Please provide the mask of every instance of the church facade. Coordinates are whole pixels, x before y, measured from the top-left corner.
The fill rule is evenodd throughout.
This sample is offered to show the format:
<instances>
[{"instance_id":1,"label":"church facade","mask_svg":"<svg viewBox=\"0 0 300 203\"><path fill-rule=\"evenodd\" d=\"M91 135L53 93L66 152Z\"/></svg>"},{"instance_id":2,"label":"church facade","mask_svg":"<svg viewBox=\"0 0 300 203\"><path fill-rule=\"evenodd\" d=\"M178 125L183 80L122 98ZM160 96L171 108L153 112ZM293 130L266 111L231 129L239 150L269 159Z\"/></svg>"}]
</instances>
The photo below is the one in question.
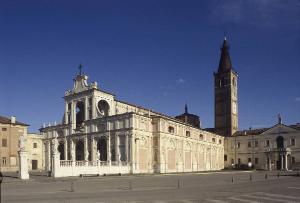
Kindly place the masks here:
<instances>
[{"instance_id":1,"label":"church facade","mask_svg":"<svg viewBox=\"0 0 300 203\"><path fill-rule=\"evenodd\" d=\"M191 123L186 120L178 119L141 107L124 102L116 99L115 95L99 89L96 82L88 84L87 76L81 73L76 76L73 89L66 91L64 96L65 104L63 123L46 126L40 129L45 139L45 162L47 171L52 171L52 175L56 177L73 176L77 176L83 174L97 174L101 175L105 174L134 173L161 173L184 172L207 171L219 170L224 168L224 137L208 131L201 129L197 122L195 127L195 115L187 114L187 118L194 116Z\"/></svg>"}]
</instances>

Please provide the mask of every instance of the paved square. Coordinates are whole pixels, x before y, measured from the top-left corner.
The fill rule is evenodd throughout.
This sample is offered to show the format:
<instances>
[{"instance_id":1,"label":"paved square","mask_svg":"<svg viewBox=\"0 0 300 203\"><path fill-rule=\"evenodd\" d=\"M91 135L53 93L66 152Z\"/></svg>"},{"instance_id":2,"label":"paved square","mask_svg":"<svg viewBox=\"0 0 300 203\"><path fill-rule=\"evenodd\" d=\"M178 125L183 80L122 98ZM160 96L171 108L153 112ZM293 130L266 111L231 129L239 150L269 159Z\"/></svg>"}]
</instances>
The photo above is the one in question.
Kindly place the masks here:
<instances>
[{"instance_id":1,"label":"paved square","mask_svg":"<svg viewBox=\"0 0 300 203\"><path fill-rule=\"evenodd\" d=\"M160 175L130 176L84 177L86 178L66 178L56 179L43 176L32 175L30 181L22 181L12 178L6 178L2 186L2 202L62 202L117 203L186 203L209 202L221 203L228 202L246 202L250 203L265 202L300 202L300 177L294 176L290 176L291 173L283 173L277 178L277 172L217 172L213 173L181 174Z\"/></svg>"}]
</instances>

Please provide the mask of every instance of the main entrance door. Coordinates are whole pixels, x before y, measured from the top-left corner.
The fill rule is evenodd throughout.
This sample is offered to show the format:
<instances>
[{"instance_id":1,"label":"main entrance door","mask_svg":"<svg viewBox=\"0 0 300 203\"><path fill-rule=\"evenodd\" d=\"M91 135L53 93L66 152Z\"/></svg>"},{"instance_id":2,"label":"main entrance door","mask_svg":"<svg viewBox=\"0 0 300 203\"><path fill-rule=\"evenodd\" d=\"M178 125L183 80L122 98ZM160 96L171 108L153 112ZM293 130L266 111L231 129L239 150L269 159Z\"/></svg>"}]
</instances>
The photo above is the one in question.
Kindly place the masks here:
<instances>
[{"instance_id":1,"label":"main entrance door","mask_svg":"<svg viewBox=\"0 0 300 203\"><path fill-rule=\"evenodd\" d=\"M32 160L32 170L37 170L38 161L36 160Z\"/></svg>"}]
</instances>

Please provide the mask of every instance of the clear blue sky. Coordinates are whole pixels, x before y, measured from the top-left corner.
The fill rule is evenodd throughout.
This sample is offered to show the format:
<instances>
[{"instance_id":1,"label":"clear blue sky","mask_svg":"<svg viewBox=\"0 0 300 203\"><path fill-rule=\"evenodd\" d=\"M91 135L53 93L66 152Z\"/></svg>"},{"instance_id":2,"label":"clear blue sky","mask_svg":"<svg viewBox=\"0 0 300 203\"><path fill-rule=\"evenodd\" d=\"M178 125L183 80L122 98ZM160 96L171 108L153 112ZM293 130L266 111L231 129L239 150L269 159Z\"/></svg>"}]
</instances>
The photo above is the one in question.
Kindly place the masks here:
<instances>
[{"instance_id":1,"label":"clear blue sky","mask_svg":"<svg viewBox=\"0 0 300 203\"><path fill-rule=\"evenodd\" d=\"M0 107L0 114L5 116L16 115L18 120L30 124L29 132L37 132L43 122L61 121L64 106L63 99L64 91L73 87L72 80L78 71L79 62L83 64L83 70L89 77L89 81L97 81L100 89L116 94L118 99L134 103L173 116L183 112L185 100L187 101L190 112L200 116L203 127L213 127L214 123L213 71L217 70L220 54L220 47L225 31L231 48L230 52L233 65L239 76L238 82L239 110L239 129L271 126L277 122L276 114L281 113L285 124L300 123L300 0L253 0L167 1L161 0L139 1L95 1L15 0L1 0L0 13L0 65L1 71L0 90L1 94Z\"/></svg>"}]
</instances>

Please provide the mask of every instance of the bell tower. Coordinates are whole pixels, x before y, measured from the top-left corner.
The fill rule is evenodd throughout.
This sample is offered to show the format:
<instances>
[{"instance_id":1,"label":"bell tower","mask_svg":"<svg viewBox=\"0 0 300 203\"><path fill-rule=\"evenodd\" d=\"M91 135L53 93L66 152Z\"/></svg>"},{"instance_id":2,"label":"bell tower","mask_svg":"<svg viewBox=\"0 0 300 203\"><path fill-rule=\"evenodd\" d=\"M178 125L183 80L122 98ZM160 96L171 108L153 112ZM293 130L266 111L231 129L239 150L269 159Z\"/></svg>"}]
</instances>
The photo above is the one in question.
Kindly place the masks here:
<instances>
[{"instance_id":1,"label":"bell tower","mask_svg":"<svg viewBox=\"0 0 300 203\"><path fill-rule=\"evenodd\" d=\"M233 70L230 57L228 42L225 36L223 42L221 49L221 55L219 65L217 72L214 72L214 81L215 103L215 133L225 136L231 136L237 131L238 127L238 112L237 81L237 77L238 77L237 73Z\"/></svg>"}]
</instances>

